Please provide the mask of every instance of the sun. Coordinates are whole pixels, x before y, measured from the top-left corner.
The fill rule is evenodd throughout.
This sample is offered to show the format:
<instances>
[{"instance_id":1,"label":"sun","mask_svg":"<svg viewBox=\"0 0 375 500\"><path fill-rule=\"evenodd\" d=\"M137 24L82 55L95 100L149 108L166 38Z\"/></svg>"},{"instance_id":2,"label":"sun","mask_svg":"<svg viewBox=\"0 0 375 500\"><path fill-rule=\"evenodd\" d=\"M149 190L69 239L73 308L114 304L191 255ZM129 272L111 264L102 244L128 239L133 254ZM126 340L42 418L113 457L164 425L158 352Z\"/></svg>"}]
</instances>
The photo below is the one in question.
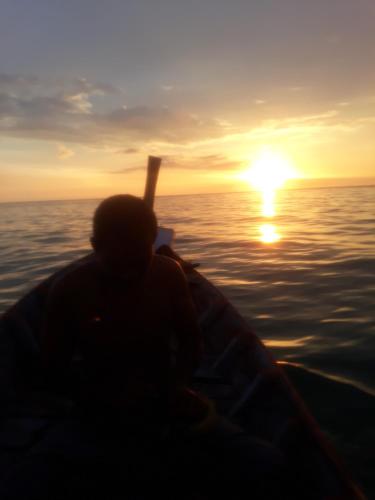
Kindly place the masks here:
<instances>
[{"instance_id":1,"label":"sun","mask_svg":"<svg viewBox=\"0 0 375 500\"><path fill-rule=\"evenodd\" d=\"M240 174L240 178L250 183L253 188L261 192L263 201L262 212L265 217L272 217L275 215L275 197L276 191L282 187L286 181L297 177L296 171L291 162L284 156L280 153L275 152L268 148L264 148L257 156L250 167L245 171Z\"/></svg>"},{"instance_id":2,"label":"sun","mask_svg":"<svg viewBox=\"0 0 375 500\"><path fill-rule=\"evenodd\" d=\"M283 186L286 181L297 177L295 169L290 161L280 153L279 153L266 149L260 152L253 162L250 168L243 173L243 179L248 181L256 189L263 192L271 193Z\"/></svg>"}]
</instances>

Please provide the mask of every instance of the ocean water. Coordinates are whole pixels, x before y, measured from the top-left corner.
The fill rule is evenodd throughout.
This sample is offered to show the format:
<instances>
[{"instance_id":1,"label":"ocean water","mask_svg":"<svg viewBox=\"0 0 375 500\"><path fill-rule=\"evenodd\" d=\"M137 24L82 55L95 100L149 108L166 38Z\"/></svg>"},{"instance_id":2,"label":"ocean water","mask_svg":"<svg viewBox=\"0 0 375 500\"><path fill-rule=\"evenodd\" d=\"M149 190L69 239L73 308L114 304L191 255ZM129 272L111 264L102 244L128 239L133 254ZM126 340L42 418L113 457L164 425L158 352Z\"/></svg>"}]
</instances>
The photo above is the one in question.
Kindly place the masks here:
<instances>
[{"instance_id":1,"label":"ocean water","mask_svg":"<svg viewBox=\"0 0 375 500\"><path fill-rule=\"evenodd\" d=\"M364 485L374 491L370 463L375 456L375 397L375 187L280 190L276 195L274 217L265 217L262 213L262 200L257 192L160 197L156 199L156 211L161 225L174 228L176 233L174 248L187 260L200 264L200 271L222 290L254 328L278 360L287 362L286 369L312 411L352 466ZM0 313L50 273L89 251L90 221L98 200L80 200L0 204Z\"/></svg>"}]
</instances>

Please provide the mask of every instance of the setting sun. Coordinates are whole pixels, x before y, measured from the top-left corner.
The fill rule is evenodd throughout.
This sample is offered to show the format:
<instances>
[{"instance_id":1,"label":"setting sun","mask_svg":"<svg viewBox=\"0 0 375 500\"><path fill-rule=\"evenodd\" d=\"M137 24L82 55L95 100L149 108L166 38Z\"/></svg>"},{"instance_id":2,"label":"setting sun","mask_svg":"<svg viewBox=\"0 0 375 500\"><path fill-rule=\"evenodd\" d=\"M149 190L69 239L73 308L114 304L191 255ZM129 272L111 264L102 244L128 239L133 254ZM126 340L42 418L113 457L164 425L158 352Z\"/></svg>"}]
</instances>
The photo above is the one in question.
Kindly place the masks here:
<instances>
[{"instance_id":1,"label":"setting sun","mask_svg":"<svg viewBox=\"0 0 375 500\"><path fill-rule=\"evenodd\" d=\"M283 186L286 180L298 177L297 176L295 169L287 158L279 153L277 153L267 149L260 152L248 170L244 172L243 178L249 181L254 188L264 192L271 192Z\"/></svg>"},{"instance_id":2,"label":"setting sun","mask_svg":"<svg viewBox=\"0 0 375 500\"><path fill-rule=\"evenodd\" d=\"M276 215L276 205L275 200L277 190L283 187L287 180L297 178L297 172L290 160L280 153L273 151L269 148L263 148L258 154L248 169L240 174L241 179L247 181L253 188L261 193L262 201L261 213L263 217L271 218ZM260 240L264 243L273 243L281 239L280 235L277 231L275 226L271 224L262 224L259 229L260 231Z\"/></svg>"},{"instance_id":3,"label":"setting sun","mask_svg":"<svg viewBox=\"0 0 375 500\"><path fill-rule=\"evenodd\" d=\"M242 179L248 181L253 188L261 192L263 201L262 208L262 214L266 217L272 217L276 214L275 207L275 196L276 190L282 187L286 181L297 177L296 171L291 162L284 156L269 149L263 149L254 160L250 168L241 174Z\"/></svg>"}]
</instances>

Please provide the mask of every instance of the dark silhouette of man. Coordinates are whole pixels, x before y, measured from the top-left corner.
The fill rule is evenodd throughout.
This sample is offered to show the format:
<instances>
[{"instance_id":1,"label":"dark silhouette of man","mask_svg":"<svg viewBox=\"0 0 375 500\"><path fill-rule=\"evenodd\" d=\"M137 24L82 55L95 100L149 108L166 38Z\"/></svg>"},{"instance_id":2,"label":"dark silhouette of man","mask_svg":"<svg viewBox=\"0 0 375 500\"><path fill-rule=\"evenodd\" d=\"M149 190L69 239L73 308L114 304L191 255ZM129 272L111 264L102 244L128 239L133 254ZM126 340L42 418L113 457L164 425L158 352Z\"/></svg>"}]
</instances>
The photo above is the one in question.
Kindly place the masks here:
<instances>
[{"instance_id":1,"label":"dark silhouette of man","mask_svg":"<svg viewBox=\"0 0 375 500\"><path fill-rule=\"evenodd\" d=\"M157 233L157 222L154 212L139 198L129 195L116 195L102 201L94 213L92 244L94 251L94 258L72 270L57 282L50 293L43 333L42 354L51 382L55 383L63 377L76 351L82 356L83 366L81 379L76 387L79 403L100 413L113 411L122 412L127 416L156 418L156 410L163 412L176 394L183 391L199 361L201 348L201 339L195 310L184 273L180 265L171 258L153 253L153 246Z\"/></svg>"}]
</instances>

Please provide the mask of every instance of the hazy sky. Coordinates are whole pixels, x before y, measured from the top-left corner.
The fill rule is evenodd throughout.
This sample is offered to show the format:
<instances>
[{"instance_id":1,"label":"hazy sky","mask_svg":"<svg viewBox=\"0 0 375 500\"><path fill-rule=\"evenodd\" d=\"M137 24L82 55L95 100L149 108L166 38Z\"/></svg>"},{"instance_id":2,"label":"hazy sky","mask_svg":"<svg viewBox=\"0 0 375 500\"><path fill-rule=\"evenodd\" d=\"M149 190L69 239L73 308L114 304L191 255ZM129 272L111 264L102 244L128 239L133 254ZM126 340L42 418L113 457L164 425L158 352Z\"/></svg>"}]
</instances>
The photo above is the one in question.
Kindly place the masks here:
<instances>
[{"instance_id":1,"label":"hazy sky","mask_svg":"<svg viewBox=\"0 0 375 500\"><path fill-rule=\"evenodd\" d=\"M171 0L0 0L0 200L94 197L121 191L142 192L144 179L144 167L148 153L165 157L159 193L174 193L234 190L240 187L236 172L247 167L260 149L265 146L286 155L304 177L375 177L375 0L191 0L187 1Z\"/></svg>"}]
</instances>

